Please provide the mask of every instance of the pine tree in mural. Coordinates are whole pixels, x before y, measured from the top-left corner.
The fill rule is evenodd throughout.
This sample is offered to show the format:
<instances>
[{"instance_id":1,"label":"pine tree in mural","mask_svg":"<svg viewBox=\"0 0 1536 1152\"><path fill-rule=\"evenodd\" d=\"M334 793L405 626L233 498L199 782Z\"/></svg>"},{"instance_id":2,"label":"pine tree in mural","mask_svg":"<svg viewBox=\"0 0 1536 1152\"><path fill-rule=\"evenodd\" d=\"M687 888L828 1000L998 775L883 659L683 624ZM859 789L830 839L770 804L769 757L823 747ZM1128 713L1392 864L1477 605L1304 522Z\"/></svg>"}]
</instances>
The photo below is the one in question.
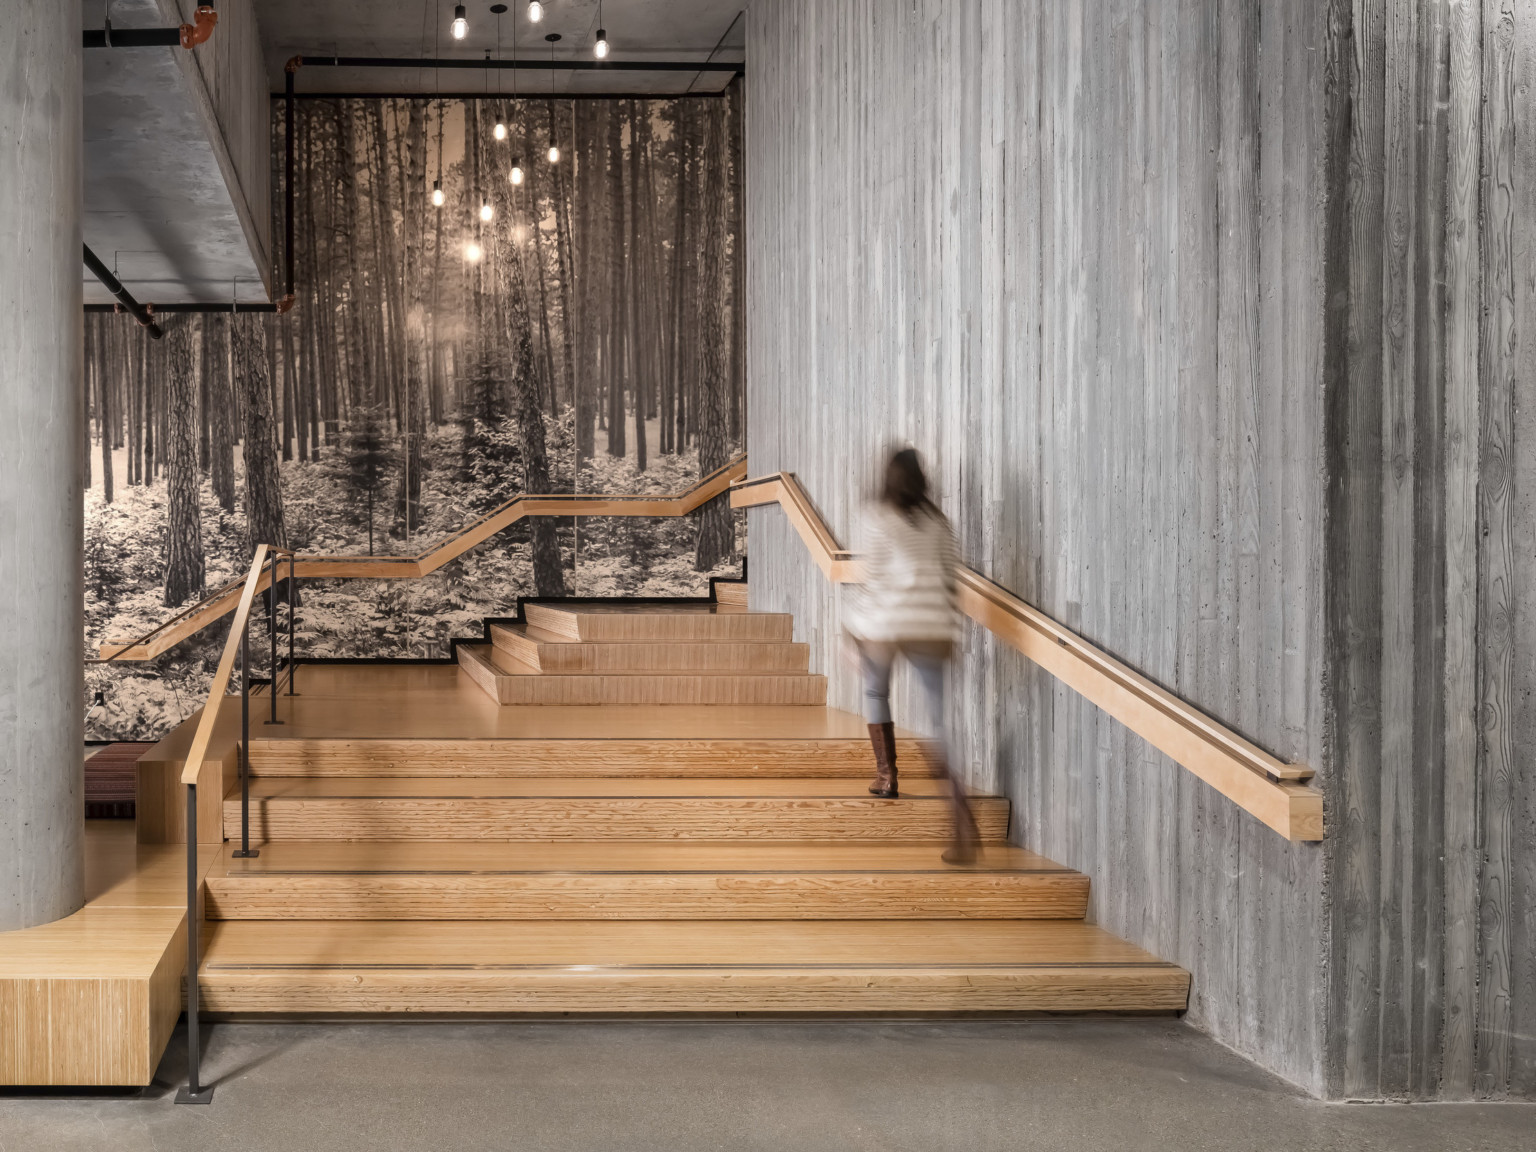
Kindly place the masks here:
<instances>
[{"instance_id":1,"label":"pine tree in mural","mask_svg":"<svg viewBox=\"0 0 1536 1152\"><path fill-rule=\"evenodd\" d=\"M286 546L287 536L285 531L267 347L266 317L260 315L244 314L234 318L233 331L236 373L242 396L245 419L242 452L245 476L244 495L248 545L251 552L261 543Z\"/></svg>"},{"instance_id":2,"label":"pine tree in mural","mask_svg":"<svg viewBox=\"0 0 1536 1152\"><path fill-rule=\"evenodd\" d=\"M167 323L166 354L168 440L167 445L168 499L164 604L172 608L203 596L205 573L199 502L198 390L193 347L195 333L187 317L176 317Z\"/></svg>"},{"instance_id":3,"label":"pine tree in mural","mask_svg":"<svg viewBox=\"0 0 1536 1152\"><path fill-rule=\"evenodd\" d=\"M698 316L699 352L699 411L698 434L700 471L706 475L729 463L729 407L730 355L725 343L723 316L727 281L724 233L728 208L726 170L721 160L726 154L725 118L718 110L707 119L706 156L712 160L706 166L703 201L703 229ZM701 509L695 564L699 571L709 571L729 557L733 548L731 516L727 502L720 497Z\"/></svg>"},{"instance_id":4,"label":"pine tree in mural","mask_svg":"<svg viewBox=\"0 0 1536 1152\"><path fill-rule=\"evenodd\" d=\"M394 473L395 456L394 445L384 426L383 415L378 408L370 406L356 411L343 443L343 459L346 466L345 473L349 486L365 510L368 538L368 555L375 554L375 507L386 492Z\"/></svg>"}]
</instances>

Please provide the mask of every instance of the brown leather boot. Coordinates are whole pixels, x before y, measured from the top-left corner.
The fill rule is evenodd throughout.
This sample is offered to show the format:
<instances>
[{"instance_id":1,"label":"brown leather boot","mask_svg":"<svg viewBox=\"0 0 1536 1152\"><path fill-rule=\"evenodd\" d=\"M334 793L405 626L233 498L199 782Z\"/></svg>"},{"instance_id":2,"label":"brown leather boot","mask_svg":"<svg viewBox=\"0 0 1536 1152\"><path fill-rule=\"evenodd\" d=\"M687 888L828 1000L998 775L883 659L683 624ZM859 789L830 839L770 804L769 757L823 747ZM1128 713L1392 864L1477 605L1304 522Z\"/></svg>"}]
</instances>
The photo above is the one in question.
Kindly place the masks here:
<instances>
[{"instance_id":1,"label":"brown leather boot","mask_svg":"<svg viewBox=\"0 0 1536 1152\"><path fill-rule=\"evenodd\" d=\"M868 790L872 795L882 798L898 798L895 736L893 723L888 722L881 724L869 724L868 728L877 768L877 775Z\"/></svg>"},{"instance_id":2,"label":"brown leather boot","mask_svg":"<svg viewBox=\"0 0 1536 1152\"><path fill-rule=\"evenodd\" d=\"M946 863L954 865L972 864L976 858L979 833L962 785L945 767L945 774L949 783L954 827L952 843L942 854L941 858Z\"/></svg>"}]
</instances>

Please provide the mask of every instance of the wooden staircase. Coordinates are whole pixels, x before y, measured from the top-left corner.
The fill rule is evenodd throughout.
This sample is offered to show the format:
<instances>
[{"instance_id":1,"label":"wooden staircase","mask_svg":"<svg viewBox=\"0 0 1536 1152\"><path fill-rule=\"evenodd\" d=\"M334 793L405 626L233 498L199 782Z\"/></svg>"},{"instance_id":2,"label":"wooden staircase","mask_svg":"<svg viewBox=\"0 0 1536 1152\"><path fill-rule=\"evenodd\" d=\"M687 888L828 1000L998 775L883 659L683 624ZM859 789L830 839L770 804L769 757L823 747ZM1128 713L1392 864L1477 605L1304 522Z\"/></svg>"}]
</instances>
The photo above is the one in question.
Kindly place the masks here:
<instances>
[{"instance_id":1,"label":"wooden staircase","mask_svg":"<svg viewBox=\"0 0 1536 1152\"><path fill-rule=\"evenodd\" d=\"M873 766L861 719L824 708L825 681L811 674L786 616L749 612L733 587L709 605L528 605L523 623L493 629L491 645L459 648L459 667L304 667L282 724L252 737L251 825L261 856L237 860L230 842L205 881L206 938L200 984L206 1009L228 1013L915 1012L1056 1010L1173 1011L1186 1006L1188 974L1086 923L1088 878L1007 843L1008 801L974 798L985 847L976 864L956 869L939 861L950 823L941 782L928 776L917 740L901 738L902 799L876 800L865 789ZM224 801L225 836L239 838L239 792Z\"/></svg>"}]
</instances>

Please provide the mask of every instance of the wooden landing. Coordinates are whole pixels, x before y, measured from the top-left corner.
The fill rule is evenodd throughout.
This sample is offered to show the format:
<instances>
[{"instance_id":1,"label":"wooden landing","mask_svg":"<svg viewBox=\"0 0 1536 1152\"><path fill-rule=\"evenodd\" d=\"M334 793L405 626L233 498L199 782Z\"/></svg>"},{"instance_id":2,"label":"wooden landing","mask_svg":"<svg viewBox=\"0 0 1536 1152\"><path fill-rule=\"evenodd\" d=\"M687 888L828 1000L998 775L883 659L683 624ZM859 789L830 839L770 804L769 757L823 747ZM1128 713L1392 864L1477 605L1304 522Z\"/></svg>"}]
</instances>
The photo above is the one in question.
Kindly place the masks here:
<instances>
[{"instance_id":1,"label":"wooden landing","mask_svg":"<svg viewBox=\"0 0 1536 1152\"><path fill-rule=\"evenodd\" d=\"M570 605L530 603L523 606L526 622L548 633L576 641L695 641L699 640L792 641L793 618L786 614L749 612L743 605L714 603L632 604L611 603Z\"/></svg>"},{"instance_id":2,"label":"wooden landing","mask_svg":"<svg viewBox=\"0 0 1536 1152\"><path fill-rule=\"evenodd\" d=\"M939 928L921 921L773 921L341 922L226 921L212 926L202 977L204 1002L212 1012L345 1012L400 1013L610 1012L1173 1011L1185 1007L1188 974L1092 926L1072 921L952 921Z\"/></svg>"},{"instance_id":3,"label":"wooden landing","mask_svg":"<svg viewBox=\"0 0 1536 1152\"><path fill-rule=\"evenodd\" d=\"M0 934L0 1085L140 1086L149 1084L182 1008L185 949L186 856L181 846L138 846L131 821L88 821L86 827L87 906L72 916L37 928ZM213 865L219 849L201 849L200 864L205 870Z\"/></svg>"},{"instance_id":4,"label":"wooden landing","mask_svg":"<svg viewBox=\"0 0 1536 1152\"><path fill-rule=\"evenodd\" d=\"M234 859L229 848L207 879L210 919L398 920L543 919L1081 919L1086 913L1088 878L1021 849L990 844L972 867L956 868L941 864L936 846L925 844L874 845L807 843L620 843L539 843L435 842L397 843L269 842L257 859Z\"/></svg>"},{"instance_id":5,"label":"wooden landing","mask_svg":"<svg viewBox=\"0 0 1536 1152\"><path fill-rule=\"evenodd\" d=\"M461 668L488 694L501 705L778 705L821 706L827 701L825 677L808 673L697 671L547 673L511 657L505 650L489 645L460 645L456 651Z\"/></svg>"}]
</instances>

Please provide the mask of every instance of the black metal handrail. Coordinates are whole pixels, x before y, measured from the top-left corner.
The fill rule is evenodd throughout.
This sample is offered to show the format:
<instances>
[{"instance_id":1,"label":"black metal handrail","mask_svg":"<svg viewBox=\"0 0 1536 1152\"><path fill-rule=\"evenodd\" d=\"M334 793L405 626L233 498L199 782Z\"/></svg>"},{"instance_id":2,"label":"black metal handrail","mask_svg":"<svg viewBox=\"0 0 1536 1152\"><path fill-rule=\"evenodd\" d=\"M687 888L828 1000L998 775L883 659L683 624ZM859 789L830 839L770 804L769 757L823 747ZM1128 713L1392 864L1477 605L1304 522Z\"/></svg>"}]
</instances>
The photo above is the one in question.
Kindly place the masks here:
<instances>
[{"instance_id":1,"label":"black metal handrail","mask_svg":"<svg viewBox=\"0 0 1536 1152\"><path fill-rule=\"evenodd\" d=\"M294 552L273 546L259 545L244 583L235 619L182 772L186 791L187 885L187 975L188 1073L186 1085L177 1092L177 1103L204 1104L211 1102L214 1088L201 1081L201 1038L199 988L201 911L198 903L201 885L198 869L197 778L216 724L219 707L225 696L237 652L240 665L241 735L239 746L239 771L241 783L241 847L231 854L236 858L252 858L260 855L250 844L250 702L252 683L250 656L250 612L262 577L267 575L266 602L268 619L270 724L283 723L277 717L279 674L277 636L277 602L280 565L284 556L288 557L288 695L295 695L296 573Z\"/></svg>"}]
</instances>

